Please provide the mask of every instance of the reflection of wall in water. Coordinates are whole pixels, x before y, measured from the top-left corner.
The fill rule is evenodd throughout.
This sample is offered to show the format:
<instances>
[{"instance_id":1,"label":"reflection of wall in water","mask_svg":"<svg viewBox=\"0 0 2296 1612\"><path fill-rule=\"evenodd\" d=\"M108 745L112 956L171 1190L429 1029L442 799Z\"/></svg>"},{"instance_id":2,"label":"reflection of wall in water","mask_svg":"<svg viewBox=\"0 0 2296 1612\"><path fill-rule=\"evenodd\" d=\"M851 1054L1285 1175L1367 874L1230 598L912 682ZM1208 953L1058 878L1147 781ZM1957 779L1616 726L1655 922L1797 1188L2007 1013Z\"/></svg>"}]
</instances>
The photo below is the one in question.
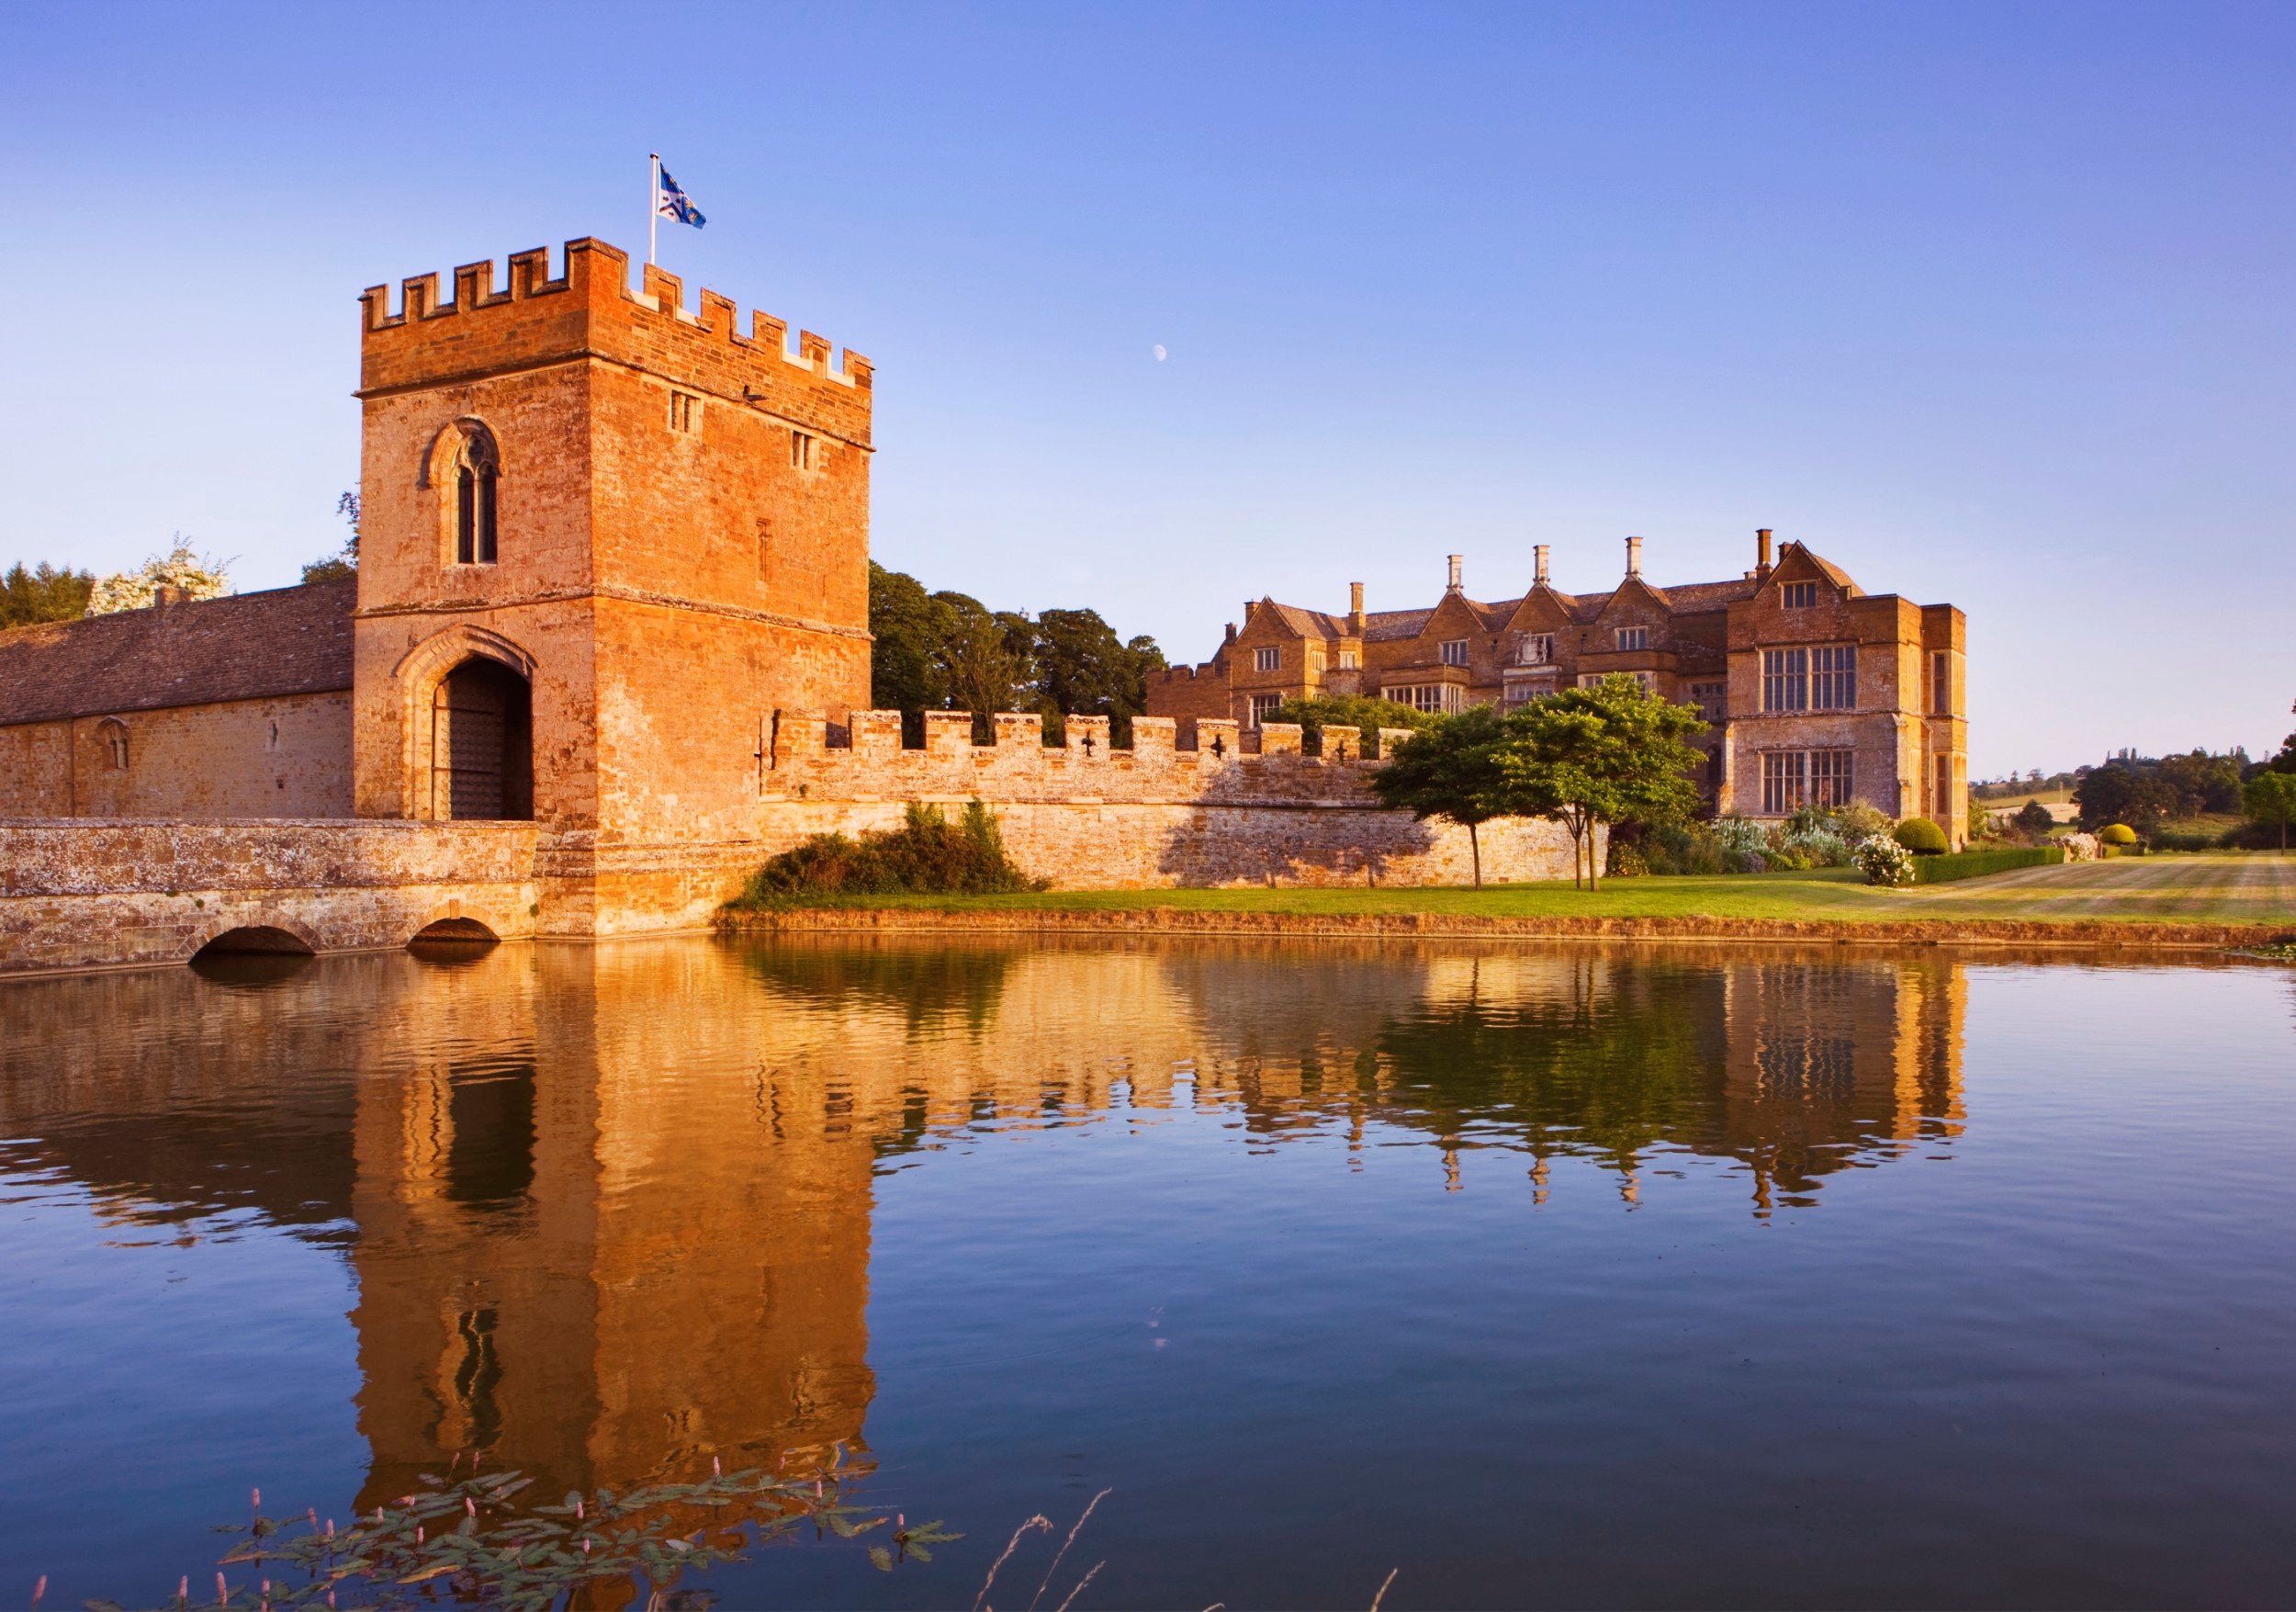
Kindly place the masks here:
<instances>
[{"instance_id":1,"label":"reflection of wall in water","mask_svg":"<svg viewBox=\"0 0 2296 1612\"><path fill-rule=\"evenodd\" d=\"M370 1497L405 1493L418 1474L473 1448L562 1489L691 1473L724 1458L858 1441L872 1392L865 1316L873 1167L952 1126L1055 1124L1118 1110L1136 1125L1191 1104L1239 1114L1255 1145L1303 1133L1420 1133L1448 1153L1461 1182L1522 1185L1523 1162L1572 1154L1632 1183L1657 1149L1743 1160L1761 1201L1796 1201L1826 1174L1960 1132L1961 964L1823 949L1662 950L1597 945L948 942L884 940L746 946L630 941L608 948L505 948L461 967L378 957L328 960L257 991L160 973L17 984L0 1051L0 1114L17 1162L62 1170L120 1216L184 1219L240 1205L352 1247Z\"/></svg>"},{"instance_id":2,"label":"reflection of wall in water","mask_svg":"<svg viewBox=\"0 0 2296 1612\"><path fill-rule=\"evenodd\" d=\"M1497 1145L1592 1157L1620 1172L1626 1193L1654 1148L1738 1157L1754 1173L1757 1206L1918 1141L1959 1134L1962 964L1948 958L1851 954L1839 948L1664 949L1634 946L1205 942L1054 943L821 939L747 946L737 953L767 988L778 1067L824 1070L872 1128L917 1133L992 1116L1008 1124L1121 1102L1152 1112L1177 1101L1233 1107L1261 1138L1379 1123L1424 1131L1456 1155Z\"/></svg>"}]
</instances>

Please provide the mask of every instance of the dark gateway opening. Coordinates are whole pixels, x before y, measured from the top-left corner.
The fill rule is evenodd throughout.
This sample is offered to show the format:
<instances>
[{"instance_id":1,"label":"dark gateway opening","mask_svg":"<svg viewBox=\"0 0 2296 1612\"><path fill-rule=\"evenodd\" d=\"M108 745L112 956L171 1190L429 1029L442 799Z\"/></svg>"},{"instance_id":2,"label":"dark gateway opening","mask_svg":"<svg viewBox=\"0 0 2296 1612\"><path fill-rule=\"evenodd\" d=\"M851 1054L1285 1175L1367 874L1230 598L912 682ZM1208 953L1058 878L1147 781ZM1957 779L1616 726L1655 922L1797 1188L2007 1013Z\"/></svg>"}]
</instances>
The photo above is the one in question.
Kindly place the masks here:
<instances>
[{"instance_id":1,"label":"dark gateway opening","mask_svg":"<svg viewBox=\"0 0 2296 1612\"><path fill-rule=\"evenodd\" d=\"M433 817L457 819L529 819L533 817L532 692L525 679L497 662L477 658L459 666L441 682L434 697L433 762Z\"/></svg>"}]
</instances>

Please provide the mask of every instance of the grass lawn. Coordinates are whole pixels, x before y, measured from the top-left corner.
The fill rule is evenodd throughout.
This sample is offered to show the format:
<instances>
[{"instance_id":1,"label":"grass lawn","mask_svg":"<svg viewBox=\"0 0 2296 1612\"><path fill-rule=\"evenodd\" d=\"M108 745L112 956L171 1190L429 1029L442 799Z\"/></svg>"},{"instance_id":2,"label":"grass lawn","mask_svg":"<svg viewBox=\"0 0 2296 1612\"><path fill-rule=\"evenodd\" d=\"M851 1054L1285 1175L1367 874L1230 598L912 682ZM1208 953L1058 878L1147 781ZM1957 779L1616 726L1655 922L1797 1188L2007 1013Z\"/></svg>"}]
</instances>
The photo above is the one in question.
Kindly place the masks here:
<instances>
[{"instance_id":1,"label":"grass lawn","mask_svg":"<svg viewBox=\"0 0 2296 1612\"><path fill-rule=\"evenodd\" d=\"M1592 895L1563 882L1490 886L1484 889L1330 887L1075 891L973 896L877 896L817 905L960 911L1010 909L1088 911L1157 907L1211 912L1324 914L1449 914L1491 918L1694 916L1789 920L1885 921L1896 919L2117 920L2296 923L2296 854L2212 852L2043 866L1917 890L1885 891L1864 885L1852 869L1762 874L1615 879Z\"/></svg>"}]
</instances>

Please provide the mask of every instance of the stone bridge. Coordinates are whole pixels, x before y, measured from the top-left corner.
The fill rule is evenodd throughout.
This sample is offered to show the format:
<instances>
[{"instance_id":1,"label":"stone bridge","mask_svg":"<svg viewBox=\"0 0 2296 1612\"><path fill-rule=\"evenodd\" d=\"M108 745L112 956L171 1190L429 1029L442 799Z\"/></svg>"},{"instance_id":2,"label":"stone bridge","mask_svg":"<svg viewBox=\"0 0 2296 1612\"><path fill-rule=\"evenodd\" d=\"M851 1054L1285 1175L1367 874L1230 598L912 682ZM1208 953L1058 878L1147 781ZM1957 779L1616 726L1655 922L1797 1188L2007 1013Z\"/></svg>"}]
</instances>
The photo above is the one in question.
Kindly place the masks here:
<instances>
[{"instance_id":1,"label":"stone bridge","mask_svg":"<svg viewBox=\"0 0 2296 1612\"><path fill-rule=\"evenodd\" d=\"M531 823L329 819L201 822L84 819L0 823L0 975L86 967L146 965L184 961L211 943L240 950L334 952L398 948L420 934L507 939L537 933L546 886L537 827Z\"/></svg>"}]
</instances>

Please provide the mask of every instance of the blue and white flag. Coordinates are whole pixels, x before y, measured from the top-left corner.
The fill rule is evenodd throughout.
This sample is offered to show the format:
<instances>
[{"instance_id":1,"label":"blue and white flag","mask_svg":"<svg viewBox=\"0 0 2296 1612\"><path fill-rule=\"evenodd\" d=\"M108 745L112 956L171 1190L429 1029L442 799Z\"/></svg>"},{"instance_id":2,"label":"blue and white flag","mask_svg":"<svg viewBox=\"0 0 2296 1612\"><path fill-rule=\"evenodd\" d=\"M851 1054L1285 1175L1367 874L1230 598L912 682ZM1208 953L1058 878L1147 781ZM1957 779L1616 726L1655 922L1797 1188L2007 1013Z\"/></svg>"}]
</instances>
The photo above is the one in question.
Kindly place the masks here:
<instances>
[{"instance_id":1,"label":"blue and white flag","mask_svg":"<svg viewBox=\"0 0 2296 1612\"><path fill-rule=\"evenodd\" d=\"M667 170L658 169L657 215L700 229L705 224L705 218Z\"/></svg>"}]
</instances>

